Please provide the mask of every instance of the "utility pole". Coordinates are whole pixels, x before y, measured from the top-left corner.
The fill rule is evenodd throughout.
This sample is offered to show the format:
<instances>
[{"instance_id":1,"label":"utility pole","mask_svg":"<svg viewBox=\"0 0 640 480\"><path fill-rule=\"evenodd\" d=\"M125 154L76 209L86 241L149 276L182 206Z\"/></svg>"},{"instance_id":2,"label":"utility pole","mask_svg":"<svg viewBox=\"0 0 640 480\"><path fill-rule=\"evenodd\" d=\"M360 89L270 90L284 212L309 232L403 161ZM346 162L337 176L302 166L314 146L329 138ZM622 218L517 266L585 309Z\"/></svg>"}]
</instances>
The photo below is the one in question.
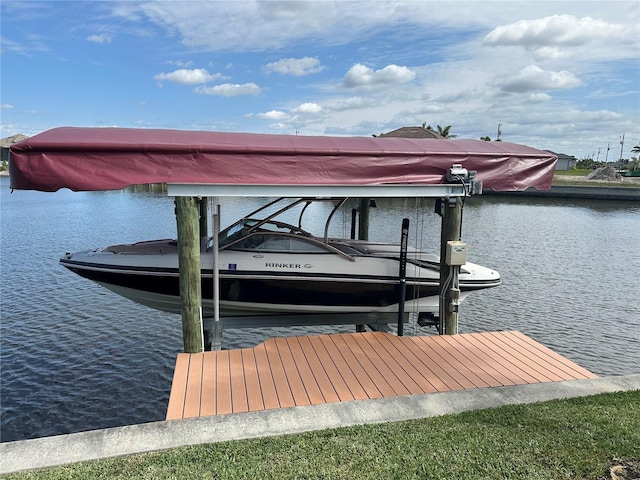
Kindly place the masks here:
<instances>
[{"instance_id":1,"label":"utility pole","mask_svg":"<svg viewBox=\"0 0 640 480\"><path fill-rule=\"evenodd\" d=\"M623 134L620 140L621 149L620 152L619 162L623 161L622 160L623 150L624 146L624 142L625 134Z\"/></svg>"},{"instance_id":2,"label":"utility pole","mask_svg":"<svg viewBox=\"0 0 640 480\"><path fill-rule=\"evenodd\" d=\"M498 123L497 132L497 136L496 141L500 141L501 139L501 122Z\"/></svg>"},{"instance_id":3,"label":"utility pole","mask_svg":"<svg viewBox=\"0 0 640 480\"><path fill-rule=\"evenodd\" d=\"M607 146L607 152L606 154L605 163L608 163L608 156L611 145L610 141Z\"/></svg>"}]
</instances>

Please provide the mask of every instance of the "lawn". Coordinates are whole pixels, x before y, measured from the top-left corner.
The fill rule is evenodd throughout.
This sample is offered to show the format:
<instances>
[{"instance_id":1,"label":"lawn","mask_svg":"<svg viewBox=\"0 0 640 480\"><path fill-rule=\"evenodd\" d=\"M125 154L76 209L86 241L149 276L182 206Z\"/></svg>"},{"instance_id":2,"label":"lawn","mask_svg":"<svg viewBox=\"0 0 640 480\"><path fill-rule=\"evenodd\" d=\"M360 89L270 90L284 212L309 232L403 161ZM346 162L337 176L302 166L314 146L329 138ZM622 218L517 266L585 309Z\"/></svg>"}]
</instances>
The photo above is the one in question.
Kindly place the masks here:
<instances>
[{"instance_id":1,"label":"lawn","mask_svg":"<svg viewBox=\"0 0 640 480\"><path fill-rule=\"evenodd\" d=\"M355 479L595 479L608 478L609 467L613 458L640 459L640 391L634 391L525 405L517 405L411 421L334 429L308 433L202 445L9 475L3 478L14 479Z\"/></svg>"},{"instance_id":2,"label":"lawn","mask_svg":"<svg viewBox=\"0 0 640 480\"><path fill-rule=\"evenodd\" d=\"M557 170L554 172L554 176L586 176L594 171L591 169L575 169L573 170Z\"/></svg>"}]
</instances>

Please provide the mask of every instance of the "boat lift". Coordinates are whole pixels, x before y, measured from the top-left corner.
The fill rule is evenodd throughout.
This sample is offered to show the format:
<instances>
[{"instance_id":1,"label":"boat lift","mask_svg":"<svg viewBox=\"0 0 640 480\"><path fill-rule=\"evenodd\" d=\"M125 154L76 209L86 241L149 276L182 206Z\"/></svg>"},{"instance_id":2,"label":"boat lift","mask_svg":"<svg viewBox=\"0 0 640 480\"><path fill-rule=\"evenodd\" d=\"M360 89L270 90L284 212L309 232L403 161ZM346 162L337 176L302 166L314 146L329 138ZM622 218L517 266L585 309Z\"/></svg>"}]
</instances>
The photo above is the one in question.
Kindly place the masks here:
<instances>
[{"instance_id":1,"label":"boat lift","mask_svg":"<svg viewBox=\"0 0 640 480\"><path fill-rule=\"evenodd\" d=\"M198 325L197 311L201 309L199 271L198 226L197 198L231 196L346 196L358 198L393 197L436 197L443 218L440 257L444 259L446 242L459 239L462 198L481 191L472 173L476 170L484 186L495 191L522 191L532 187L541 190L550 190L557 159L555 154L519 144L473 140L309 136L152 129L57 127L12 145L10 151L10 176L12 189L52 192L65 187L75 191L93 191L119 189L135 184L166 183L171 196L175 197L178 234L187 240L180 250L180 282L184 283L183 312L183 338L185 351L193 353L202 350L202 319ZM442 318L457 310L455 298L445 295ZM456 325L445 320L440 329L442 333L454 333ZM449 267L442 262L441 274ZM220 318L215 318L213 323L220 327Z\"/></svg>"},{"instance_id":2,"label":"boat lift","mask_svg":"<svg viewBox=\"0 0 640 480\"><path fill-rule=\"evenodd\" d=\"M466 247L460 241L462 203L465 197L482 193L482 183L475 178L476 172L467 170L457 163L448 168L443 184L326 185L273 185L239 184L229 185L182 183L167 183L167 196L211 199L213 237L217 238L220 228L220 197L300 197L308 196L321 197L392 198L437 198L437 211L442 217L440 260L440 280L441 288L438 318L419 319L419 324L437 326L440 334L457 334L457 321L459 294L458 276L460 267L466 262ZM404 301L401 295L398 313L308 314L244 316L240 317L220 318L219 289L218 248L213 248L213 278L214 318L203 318L200 306L200 323L202 330L202 349L220 350L224 326L235 328L307 325L329 325L342 324L367 325L374 330L388 330L388 325L397 322L399 335L403 335L403 324L409 317L404 311ZM400 286L404 283L401 260L399 275ZM406 263L406 241L402 241L404 256ZM403 239L405 236L405 226L403 222Z\"/></svg>"}]
</instances>

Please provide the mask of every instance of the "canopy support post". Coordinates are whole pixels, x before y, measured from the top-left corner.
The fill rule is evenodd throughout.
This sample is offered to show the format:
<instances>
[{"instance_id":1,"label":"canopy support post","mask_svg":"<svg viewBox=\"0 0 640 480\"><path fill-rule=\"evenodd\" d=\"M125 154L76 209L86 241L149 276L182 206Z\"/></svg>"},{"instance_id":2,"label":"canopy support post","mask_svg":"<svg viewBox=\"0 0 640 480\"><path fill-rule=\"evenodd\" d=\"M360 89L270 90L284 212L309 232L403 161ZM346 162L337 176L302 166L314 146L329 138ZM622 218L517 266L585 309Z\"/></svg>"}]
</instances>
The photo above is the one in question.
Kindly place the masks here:
<instances>
[{"instance_id":1,"label":"canopy support post","mask_svg":"<svg viewBox=\"0 0 640 480\"><path fill-rule=\"evenodd\" d=\"M193 197L175 197L178 244L179 266L179 287L180 291L184 349L185 353L196 353L204 351L201 298L200 247L198 199Z\"/></svg>"},{"instance_id":2,"label":"canopy support post","mask_svg":"<svg viewBox=\"0 0 640 480\"><path fill-rule=\"evenodd\" d=\"M220 229L220 204L217 197L212 197L212 226L213 230L212 234L214 239L212 248L213 256L212 272L213 278L213 293L214 315L213 330L211 334L211 351L218 351L222 349L222 327L220 319L220 310L219 305L220 301L219 276L219 252L218 237Z\"/></svg>"},{"instance_id":3,"label":"canopy support post","mask_svg":"<svg viewBox=\"0 0 640 480\"><path fill-rule=\"evenodd\" d=\"M370 202L370 198L359 198L357 212L359 212L358 221L358 240L369 240L369 224ZM354 222L355 218L355 212L352 212L352 219L351 238L355 239L355 226ZM356 332L366 332L366 326L362 324L356 324Z\"/></svg>"}]
</instances>

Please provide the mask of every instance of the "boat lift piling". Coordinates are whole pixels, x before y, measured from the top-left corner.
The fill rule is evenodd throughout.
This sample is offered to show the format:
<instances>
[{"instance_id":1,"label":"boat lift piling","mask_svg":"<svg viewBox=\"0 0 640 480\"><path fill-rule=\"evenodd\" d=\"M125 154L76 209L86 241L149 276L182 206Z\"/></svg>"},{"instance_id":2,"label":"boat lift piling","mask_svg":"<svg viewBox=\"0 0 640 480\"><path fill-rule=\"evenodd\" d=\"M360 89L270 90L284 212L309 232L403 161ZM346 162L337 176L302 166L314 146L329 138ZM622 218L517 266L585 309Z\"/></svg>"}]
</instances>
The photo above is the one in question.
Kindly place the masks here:
<instances>
[{"instance_id":1,"label":"boat lift piling","mask_svg":"<svg viewBox=\"0 0 640 480\"><path fill-rule=\"evenodd\" d=\"M459 291L458 276L455 271L460 268L449 264L446 257L448 241L459 241L460 237L462 214L462 201L459 197L443 199L440 203L442 218L440 250L440 283L441 287L440 298L439 334L458 334L457 301L453 292Z\"/></svg>"},{"instance_id":2,"label":"boat lift piling","mask_svg":"<svg viewBox=\"0 0 640 480\"><path fill-rule=\"evenodd\" d=\"M199 225L200 237L208 237L208 198L206 197L198 197L199 217Z\"/></svg>"},{"instance_id":3,"label":"boat lift piling","mask_svg":"<svg viewBox=\"0 0 640 480\"><path fill-rule=\"evenodd\" d=\"M182 302L182 319L184 352L189 353L196 353L204 351L202 312L202 302L200 272L200 239L198 203L197 197L175 197L178 244L179 266L179 285Z\"/></svg>"},{"instance_id":4,"label":"boat lift piling","mask_svg":"<svg viewBox=\"0 0 640 480\"><path fill-rule=\"evenodd\" d=\"M358 239L363 240L369 240L369 222L370 202L370 198L360 198L358 202L359 218Z\"/></svg>"}]
</instances>

